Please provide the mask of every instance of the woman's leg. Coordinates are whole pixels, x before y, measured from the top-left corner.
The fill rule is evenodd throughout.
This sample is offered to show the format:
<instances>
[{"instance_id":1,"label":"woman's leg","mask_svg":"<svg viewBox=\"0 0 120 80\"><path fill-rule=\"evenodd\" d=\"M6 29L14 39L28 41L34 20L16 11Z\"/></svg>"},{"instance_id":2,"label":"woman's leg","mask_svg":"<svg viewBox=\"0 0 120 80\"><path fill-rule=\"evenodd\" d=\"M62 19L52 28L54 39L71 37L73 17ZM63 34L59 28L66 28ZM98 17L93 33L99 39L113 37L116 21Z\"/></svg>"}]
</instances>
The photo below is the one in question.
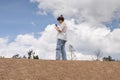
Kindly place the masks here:
<instances>
[{"instance_id":1,"label":"woman's leg","mask_svg":"<svg viewBox=\"0 0 120 80\"><path fill-rule=\"evenodd\" d=\"M61 49L62 43L60 42L62 42L59 38L57 41L56 54L56 60L60 60L61 56Z\"/></svg>"},{"instance_id":2,"label":"woman's leg","mask_svg":"<svg viewBox=\"0 0 120 80\"><path fill-rule=\"evenodd\" d=\"M61 51L62 55L62 60L67 60L65 48L65 43L67 42L63 40L62 43L62 48L61 49L62 53Z\"/></svg>"}]
</instances>

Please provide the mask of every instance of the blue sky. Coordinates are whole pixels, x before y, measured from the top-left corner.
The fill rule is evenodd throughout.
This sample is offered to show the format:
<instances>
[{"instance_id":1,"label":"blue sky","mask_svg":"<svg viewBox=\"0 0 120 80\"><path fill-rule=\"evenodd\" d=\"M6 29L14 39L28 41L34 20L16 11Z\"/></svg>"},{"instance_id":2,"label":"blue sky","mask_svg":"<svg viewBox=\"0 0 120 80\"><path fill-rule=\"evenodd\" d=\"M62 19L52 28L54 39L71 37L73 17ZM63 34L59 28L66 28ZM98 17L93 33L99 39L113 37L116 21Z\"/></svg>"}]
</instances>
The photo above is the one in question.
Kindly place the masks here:
<instances>
[{"instance_id":1,"label":"blue sky","mask_svg":"<svg viewBox=\"0 0 120 80\"><path fill-rule=\"evenodd\" d=\"M53 14L49 14L45 16L46 15L38 15L37 12L39 10L37 6L39 4L35 3L32 3L28 0L1 0L0 3L0 37L4 37L9 36L9 39L12 40L19 34L34 33L32 32L37 33L43 31L45 27L49 24L56 23L56 19L51 15ZM112 26L111 29L117 28L120 21L120 20L116 19L111 22L105 23L105 25L109 27Z\"/></svg>"},{"instance_id":2,"label":"blue sky","mask_svg":"<svg viewBox=\"0 0 120 80\"><path fill-rule=\"evenodd\" d=\"M120 19L114 19L110 22L109 22L104 23L107 27L111 29L111 31L112 31L117 28L120 28Z\"/></svg>"},{"instance_id":3,"label":"blue sky","mask_svg":"<svg viewBox=\"0 0 120 80\"><path fill-rule=\"evenodd\" d=\"M37 14L38 9L37 7L37 3L32 3L28 0L1 0L0 3L0 37L4 37L9 36L9 38L12 40L13 39L19 34L34 33L32 32L37 33L43 31L45 27L49 24L55 23L56 20L54 18L51 14L45 16L44 14L44 16L40 15Z\"/></svg>"}]
</instances>

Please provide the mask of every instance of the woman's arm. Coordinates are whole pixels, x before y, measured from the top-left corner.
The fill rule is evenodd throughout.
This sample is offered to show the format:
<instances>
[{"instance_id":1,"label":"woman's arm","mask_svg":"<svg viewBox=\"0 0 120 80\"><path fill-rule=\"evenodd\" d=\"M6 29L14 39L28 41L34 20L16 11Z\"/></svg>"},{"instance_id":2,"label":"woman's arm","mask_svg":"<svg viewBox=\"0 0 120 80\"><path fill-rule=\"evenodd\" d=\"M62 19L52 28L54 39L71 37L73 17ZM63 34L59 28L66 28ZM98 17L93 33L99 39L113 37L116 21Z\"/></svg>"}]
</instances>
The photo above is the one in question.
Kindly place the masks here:
<instances>
[{"instance_id":1,"label":"woman's arm","mask_svg":"<svg viewBox=\"0 0 120 80\"><path fill-rule=\"evenodd\" d=\"M62 32L61 28L60 30L59 27L55 26L55 28L58 32Z\"/></svg>"}]
</instances>

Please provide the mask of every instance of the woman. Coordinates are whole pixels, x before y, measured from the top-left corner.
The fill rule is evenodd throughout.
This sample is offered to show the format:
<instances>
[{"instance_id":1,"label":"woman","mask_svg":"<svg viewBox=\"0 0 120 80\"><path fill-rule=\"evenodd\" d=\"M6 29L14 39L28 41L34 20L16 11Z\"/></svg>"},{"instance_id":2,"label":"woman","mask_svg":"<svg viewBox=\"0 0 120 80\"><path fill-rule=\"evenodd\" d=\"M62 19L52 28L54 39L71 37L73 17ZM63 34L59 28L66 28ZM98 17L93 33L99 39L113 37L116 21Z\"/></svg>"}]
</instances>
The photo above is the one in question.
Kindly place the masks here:
<instances>
[{"instance_id":1,"label":"woman","mask_svg":"<svg viewBox=\"0 0 120 80\"><path fill-rule=\"evenodd\" d=\"M57 37L57 41L56 54L56 60L60 60L62 57L62 60L67 60L65 48L65 44L67 40L67 27L65 22L64 21L64 17L62 15L58 17L57 20L60 24L59 28L56 24L55 28L58 32Z\"/></svg>"}]
</instances>

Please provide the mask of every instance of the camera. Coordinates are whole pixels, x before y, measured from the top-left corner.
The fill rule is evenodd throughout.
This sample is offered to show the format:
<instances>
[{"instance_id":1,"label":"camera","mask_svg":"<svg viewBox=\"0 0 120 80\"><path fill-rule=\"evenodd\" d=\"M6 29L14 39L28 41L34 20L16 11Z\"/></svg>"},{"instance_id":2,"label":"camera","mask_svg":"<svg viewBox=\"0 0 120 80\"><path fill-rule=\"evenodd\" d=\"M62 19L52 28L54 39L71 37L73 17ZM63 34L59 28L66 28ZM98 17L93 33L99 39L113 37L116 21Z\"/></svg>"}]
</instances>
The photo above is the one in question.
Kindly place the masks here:
<instances>
[{"instance_id":1,"label":"camera","mask_svg":"<svg viewBox=\"0 0 120 80\"><path fill-rule=\"evenodd\" d=\"M54 25L57 27L57 24Z\"/></svg>"}]
</instances>

